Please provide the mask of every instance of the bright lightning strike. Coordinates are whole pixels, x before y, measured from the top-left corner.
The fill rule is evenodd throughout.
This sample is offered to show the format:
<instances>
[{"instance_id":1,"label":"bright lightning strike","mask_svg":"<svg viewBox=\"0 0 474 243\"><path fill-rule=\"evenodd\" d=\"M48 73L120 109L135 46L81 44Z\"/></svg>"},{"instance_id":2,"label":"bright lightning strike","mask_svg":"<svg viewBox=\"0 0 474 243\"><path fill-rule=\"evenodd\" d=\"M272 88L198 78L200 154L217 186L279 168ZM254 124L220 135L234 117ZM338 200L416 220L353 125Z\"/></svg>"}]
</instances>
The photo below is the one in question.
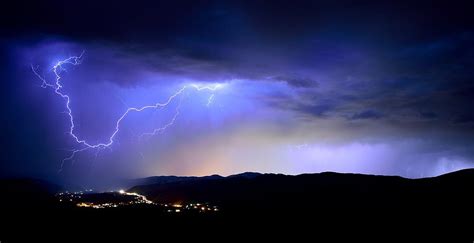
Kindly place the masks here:
<instances>
[{"instance_id":1,"label":"bright lightning strike","mask_svg":"<svg viewBox=\"0 0 474 243\"><path fill-rule=\"evenodd\" d=\"M71 155L63 159L61 166L61 171L65 161L72 160L77 153L90 149L97 149L108 148L114 144L115 138L119 132L121 123L128 115L134 112L141 112L145 110L162 108L167 106L177 97L183 94L186 89L194 89L198 91L208 90L209 91L215 91L223 87L225 84L201 85L195 84L185 85L180 89L168 98L165 102L152 104L140 107L130 107L115 121L115 129L111 134L104 142L92 143L80 138L75 132L75 122L72 109L70 105L71 101L71 97L67 94L63 92L63 84L61 81L61 73L67 70L63 67L66 65L71 65L76 66L81 64L84 51L78 56L72 56L56 63L51 70L54 74L56 80L52 83L48 82L45 77L41 76L37 71L38 67L30 66L33 72L42 82L41 88L52 88L56 94L62 98L65 102L66 109L66 113L69 119L69 124L70 124L68 133L74 140L78 144L83 146L83 148L72 150ZM180 114L181 99L176 109L175 114L169 122L163 126L155 129L151 132L142 134L143 135L153 135L161 133L169 127L172 126ZM208 101L208 106L212 101L214 94L212 94Z\"/></svg>"},{"instance_id":2,"label":"bright lightning strike","mask_svg":"<svg viewBox=\"0 0 474 243\"><path fill-rule=\"evenodd\" d=\"M209 107L213 101L214 97L214 94L212 94L208 99L206 106Z\"/></svg>"}]
</instances>

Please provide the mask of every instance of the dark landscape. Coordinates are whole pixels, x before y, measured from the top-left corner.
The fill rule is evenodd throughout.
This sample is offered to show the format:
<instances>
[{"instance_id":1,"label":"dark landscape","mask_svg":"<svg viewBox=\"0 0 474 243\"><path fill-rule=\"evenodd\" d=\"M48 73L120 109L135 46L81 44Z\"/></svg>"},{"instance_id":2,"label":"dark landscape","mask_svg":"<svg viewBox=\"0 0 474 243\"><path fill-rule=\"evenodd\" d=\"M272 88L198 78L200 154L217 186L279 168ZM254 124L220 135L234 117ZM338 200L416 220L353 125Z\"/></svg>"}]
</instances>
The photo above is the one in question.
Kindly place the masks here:
<instances>
[{"instance_id":1,"label":"dark landscape","mask_svg":"<svg viewBox=\"0 0 474 243\"><path fill-rule=\"evenodd\" d=\"M149 210L152 214L179 216L174 209L190 204L211 205L216 206L217 210L211 212L201 211L191 212L181 211L181 213L196 216L212 214L239 217L243 215L251 216L276 214L290 216L359 213L367 215L415 212L420 215L432 213L439 216L454 215L467 219L473 212L473 202L474 169L467 169L431 178L417 179L408 179L396 176L379 176L356 174L344 174L328 172L316 174L305 174L294 176L276 174L244 173L226 177L217 176L197 177L176 177L160 176L137 180L146 184L133 186L123 192L66 192L61 187L40 180L20 179L2 180L0 190L4 198L1 202L1 209L3 213L18 211L34 211L48 210L67 213L81 210L100 213L101 210L126 210L130 209ZM144 196L154 204L140 203L119 205L134 199L125 193L135 193ZM82 202L88 202L97 204L114 203L120 206L114 208L81 208L78 204ZM170 214L166 214L165 205L174 211Z\"/></svg>"},{"instance_id":2,"label":"dark landscape","mask_svg":"<svg viewBox=\"0 0 474 243\"><path fill-rule=\"evenodd\" d=\"M148 239L149 235L142 232L159 230L161 237L188 239L186 234L178 236L172 232L185 231L197 237L204 237L203 232L225 234L254 235L260 237L275 237L273 230L279 230L281 235L302 240L316 230L320 236L344 239L368 233L373 237L393 234L393 229L408 234L424 235L424 239L433 237L468 238L473 236L471 220L474 215L472 189L474 182L474 169L467 169L431 178L417 179L408 179L396 176L380 176L356 174L324 173L295 175L246 173L225 177L218 176L194 177L160 176L134 180L145 184L132 186L126 190L106 192L85 191L70 192L61 187L41 180L23 179L0 180L0 192L2 199L0 205L0 214L6 224L1 233L13 242L23 241L31 237L22 233L26 231L38 235L36 239L55 240L59 238L41 233L53 229L64 234L70 234L85 240L89 235L110 232L109 239L121 239L121 234L114 233L126 231L136 239ZM297 236L291 232L303 232ZM85 233L77 236L77 231ZM340 236L336 232L346 232Z\"/></svg>"}]
</instances>

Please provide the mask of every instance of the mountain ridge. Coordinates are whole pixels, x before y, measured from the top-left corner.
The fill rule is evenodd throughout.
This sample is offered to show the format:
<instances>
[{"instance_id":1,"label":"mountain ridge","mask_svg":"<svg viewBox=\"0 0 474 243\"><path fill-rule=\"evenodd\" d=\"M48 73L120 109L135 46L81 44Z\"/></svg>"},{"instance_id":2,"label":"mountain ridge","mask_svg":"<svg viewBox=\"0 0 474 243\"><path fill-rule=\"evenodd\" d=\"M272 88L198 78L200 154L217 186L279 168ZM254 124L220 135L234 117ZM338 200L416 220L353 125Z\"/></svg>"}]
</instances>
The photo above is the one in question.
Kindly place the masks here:
<instances>
[{"instance_id":1,"label":"mountain ridge","mask_svg":"<svg viewBox=\"0 0 474 243\"><path fill-rule=\"evenodd\" d=\"M385 177L400 178L410 180L421 180L441 177L451 175L451 174L455 175L459 173L467 173L474 174L474 168L467 169L458 170L435 176L430 177L416 178L411 178L395 175L379 175L375 174L353 173L339 172L327 171L315 173L304 173L292 175L291 174L275 173L266 173L254 172L250 171L224 176L218 174L214 174L205 176L189 176L167 175L152 176L140 178L133 179L129 179L128 182L135 182L135 186L147 185L156 184L163 184L177 182L182 181L201 180L214 179L237 178L254 178L258 176L267 175L274 175L293 176L316 175L359 175L364 176Z\"/></svg>"},{"instance_id":2,"label":"mountain ridge","mask_svg":"<svg viewBox=\"0 0 474 243\"><path fill-rule=\"evenodd\" d=\"M193 201L200 202L208 202L219 205L225 210L233 212L272 212L276 210L287 212L296 209L311 212L318 212L314 207L330 210L373 210L394 209L420 211L427 210L447 210L451 208L470 210L470 206L473 202L470 198L474 183L474 169L466 169L430 178L412 179L395 176L382 176L358 174L324 173L292 175L274 174L259 174L251 178L235 176L230 176L212 180L206 179L159 184L143 185L132 187L128 191L136 192L146 196L150 200L161 203L176 203Z\"/></svg>"}]
</instances>

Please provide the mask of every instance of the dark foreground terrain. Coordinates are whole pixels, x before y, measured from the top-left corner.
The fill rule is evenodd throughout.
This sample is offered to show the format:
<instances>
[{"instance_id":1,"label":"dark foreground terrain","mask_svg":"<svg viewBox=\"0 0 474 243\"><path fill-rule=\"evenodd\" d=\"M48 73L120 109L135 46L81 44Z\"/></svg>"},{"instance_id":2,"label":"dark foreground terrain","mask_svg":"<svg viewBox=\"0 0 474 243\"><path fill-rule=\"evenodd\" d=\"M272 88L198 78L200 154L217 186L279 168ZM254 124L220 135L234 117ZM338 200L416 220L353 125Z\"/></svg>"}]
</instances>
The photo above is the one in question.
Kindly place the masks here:
<instances>
[{"instance_id":1,"label":"dark foreground terrain","mask_svg":"<svg viewBox=\"0 0 474 243\"><path fill-rule=\"evenodd\" d=\"M313 213L318 214L329 211L335 212L354 211L381 212L398 209L437 213L448 212L461 209L468 210L474 205L474 200L470 198L474 192L474 170L464 170L438 177L415 180L390 176L378 176L355 174L340 174L336 173L306 174L295 176L272 174L259 174L249 173L226 177L209 177L198 180L182 181L136 186L128 190L144 195L151 200L171 203L190 200L210 202L221 206L224 212L244 214L248 212L252 214L259 213L286 213L290 214L307 213Z\"/></svg>"},{"instance_id":2,"label":"dark foreground terrain","mask_svg":"<svg viewBox=\"0 0 474 243\"><path fill-rule=\"evenodd\" d=\"M472 241L474 234L474 168L426 179L408 179L399 177L333 173L307 174L295 176L249 173L225 177L216 176L202 177L154 177L138 180L142 185L133 186L124 193L138 193L154 203L145 205L137 204L114 208L78 208L76 202L67 204L58 201L58 194L63 188L41 181L35 180L1 180L0 185L1 200L0 210L3 227L0 232L2 243L9 239L14 241L30 235L23 233L28 232L49 238L57 232L74 232L83 236L92 232L141 236L174 232L200 232L199 235L227 232L237 236L251 231L270 236L287 233L294 229L304 234L327 234L332 231L343 232L347 231L371 235L385 232L394 237L414 233L429 238L441 236L455 237L462 236ZM164 205L196 205L196 201L218 207L215 213L203 213L196 211L174 213L164 210ZM99 198L102 202L104 196L91 195L84 198ZM351 237L351 235L335 233L331 236ZM186 236L178 233L175 237Z\"/></svg>"}]
</instances>

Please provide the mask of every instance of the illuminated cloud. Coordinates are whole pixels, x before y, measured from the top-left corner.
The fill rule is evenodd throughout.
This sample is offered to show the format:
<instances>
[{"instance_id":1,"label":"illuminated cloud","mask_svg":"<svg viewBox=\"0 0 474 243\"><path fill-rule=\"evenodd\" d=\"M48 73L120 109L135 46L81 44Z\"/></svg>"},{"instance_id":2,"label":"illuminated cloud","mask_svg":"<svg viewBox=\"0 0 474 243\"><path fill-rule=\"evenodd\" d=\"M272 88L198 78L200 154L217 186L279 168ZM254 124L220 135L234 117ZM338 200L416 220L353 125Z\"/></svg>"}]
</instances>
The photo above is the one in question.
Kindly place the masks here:
<instances>
[{"instance_id":1,"label":"illuminated cloud","mask_svg":"<svg viewBox=\"0 0 474 243\"><path fill-rule=\"evenodd\" d=\"M377 2L341 9L345 1L330 4L302 1L298 3L276 2L270 6L258 2L238 3L217 2L211 3L186 2L186 9L179 3L149 3L149 7L115 4L114 17L102 11L107 3L96 3L96 8L80 4L73 9L67 7L67 2L34 3L30 8L39 10L25 15L22 6L13 6L11 19L0 23L17 23L14 28L5 25L2 42L6 59L2 65L3 87L0 96L7 117L2 118L2 146L8 153L3 155L1 173L48 176L66 180L90 180L163 174L231 174L246 171L289 173L308 173L328 170L399 175L411 177L429 176L473 165L474 155L473 85L473 35L470 25L472 16L467 7L438 2L421 8L408 3L386 4ZM198 84L162 109L152 109L129 116L122 122L112 147L78 154L73 162L65 164L62 174L56 174L62 159L70 154L78 143L68 133L70 126L63 102L55 93L41 88L42 81L31 71L31 64L40 76L54 80L52 68L57 62L85 51L81 65L66 67L67 72L63 72L64 92L73 97L71 107L75 114L75 132L92 145L106 142L115 131L117 120L130 108L165 102L185 85ZM196 92L202 87L210 87L217 84L226 85L218 90L209 89ZM66 7L70 11L66 17L61 14Z\"/></svg>"}]
</instances>

